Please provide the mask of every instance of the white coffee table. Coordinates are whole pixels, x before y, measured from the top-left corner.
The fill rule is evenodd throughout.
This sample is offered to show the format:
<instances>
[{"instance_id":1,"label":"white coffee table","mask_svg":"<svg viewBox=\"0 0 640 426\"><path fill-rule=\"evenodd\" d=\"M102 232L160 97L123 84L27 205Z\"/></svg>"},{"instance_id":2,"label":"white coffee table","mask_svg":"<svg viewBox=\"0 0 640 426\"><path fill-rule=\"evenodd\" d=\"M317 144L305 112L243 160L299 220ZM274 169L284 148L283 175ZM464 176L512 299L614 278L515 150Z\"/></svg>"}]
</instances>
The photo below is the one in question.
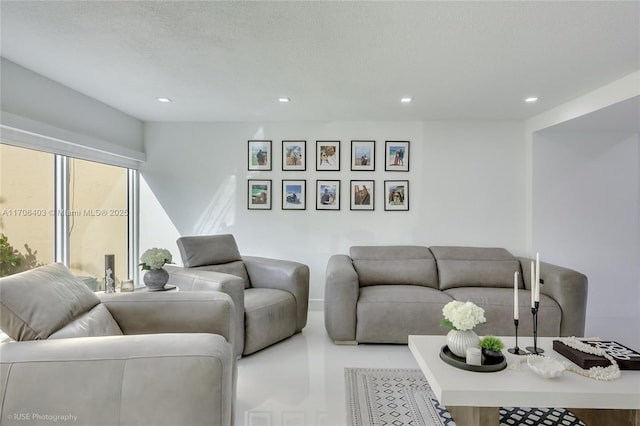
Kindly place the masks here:
<instances>
[{"instance_id":1,"label":"white coffee table","mask_svg":"<svg viewBox=\"0 0 640 426\"><path fill-rule=\"evenodd\" d=\"M565 371L560 377L549 379L542 378L531 371L526 363L521 364L519 371L509 368L521 357L508 353L506 349L514 346L514 337L501 337L506 346L504 353L508 364L506 369L496 372L476 372L459 369L441 360L439 354L442 346L446 344L446 336L424 336L411 335L409 339L409 347L440 403L446 406L458 426L475 425L499 425L499 407L560 407L569 409L588 425L627 425L640 426L640 370L623 370L620 378L613 381L598 381ZM538 338L538 347L545 349L545 354L560 360L565 359L551 348L554 338ZM519 348L532 345L532 337L519 337Z\"/></svg>"}]
</instances>

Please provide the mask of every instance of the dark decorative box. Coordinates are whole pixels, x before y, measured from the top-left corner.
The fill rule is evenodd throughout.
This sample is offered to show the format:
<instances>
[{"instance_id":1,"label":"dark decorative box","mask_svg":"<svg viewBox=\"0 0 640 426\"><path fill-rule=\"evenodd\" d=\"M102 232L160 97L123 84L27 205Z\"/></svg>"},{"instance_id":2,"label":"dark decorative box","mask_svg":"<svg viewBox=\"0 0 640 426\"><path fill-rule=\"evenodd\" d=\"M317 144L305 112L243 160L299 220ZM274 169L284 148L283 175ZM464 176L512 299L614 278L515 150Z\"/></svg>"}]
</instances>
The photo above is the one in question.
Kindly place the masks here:
<instances>
[{"instance_id":1,"label":"dark decorative box","mask_svg":"<svg viewBox=\"0 0 640 426\"><path fill-rule=\"evenodd\" d=\"M633 350L614 341L582 341L593 346L603 349L615 359L621 370L640 370L640 353ZM605 367L611 364L606 358L582 352L568 346L558 340L553 340L553 347L554 350L585 370L595 366L600 366Z\"/></svg>"}]
</instances>

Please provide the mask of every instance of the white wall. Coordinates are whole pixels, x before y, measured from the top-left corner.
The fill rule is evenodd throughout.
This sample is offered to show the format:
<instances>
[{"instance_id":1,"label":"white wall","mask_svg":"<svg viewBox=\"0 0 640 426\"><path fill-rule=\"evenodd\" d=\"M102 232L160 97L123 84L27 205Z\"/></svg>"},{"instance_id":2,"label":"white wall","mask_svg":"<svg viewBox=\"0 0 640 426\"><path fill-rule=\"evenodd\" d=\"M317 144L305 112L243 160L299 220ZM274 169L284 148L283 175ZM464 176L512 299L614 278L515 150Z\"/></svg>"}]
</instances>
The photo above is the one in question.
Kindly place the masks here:
<instances>
[{"instance_id":1,"label":"white wall","mask_svg":"<svg viewBox=\"0 0 640 426\"><path fill-rule=\"evenodd\" d=\"M640 143L638 134L601 132L558 132L549 131L535 133L533 140L533 245L543 258L579 270L589 277L589 290L586 335L615 339L636 346L640 345L640 333L636 325L640 323L640 209L638 203L640 191Z\"/></svg>"},{"instance_id":2,"label":"white wall","mask_svg":"<svg viewBox=\"0 0 640 426\"><path fill-rule=\"evenodd\" d=\"M151 246L166 246L179 258L175 240L180 235L234 233L242 254L289 259L308 264L311 270L311 298L318 305L324 294L324 274L328 258L334 253L348 253L349 246L367 244L409 244L426 245L451 244L505 247L518 255L525 254L525 169L524 123L518 122L298 122L272 123L147 123L145 130L145 149L148 161L140 167L143 181L141 192L141 251ZM409 212L385 211L382 201L383 181L396 179L409 179L410 207ZM376 140L376 161L375 172L350 172L349 154L351 139ZM410 140L410 172L384 172L383 157L385 140ZM342 191L340 211L315 211L315 183L316 179L340 179ZM375 179L375 211L350 211L348 186L351 179ZM281 179L307 179L307 209L303 211L281 211ZM307 170L302 172L281 171L281 143L283 139L307 140ZM251 139L268 139L273 141L273 171L247 171L247 142ZM340 172L315 171L315 140L340 140L342 155ZM247 178L273 179L272 211L259 211L247 209Z\"/></svg>"}]
</instances>

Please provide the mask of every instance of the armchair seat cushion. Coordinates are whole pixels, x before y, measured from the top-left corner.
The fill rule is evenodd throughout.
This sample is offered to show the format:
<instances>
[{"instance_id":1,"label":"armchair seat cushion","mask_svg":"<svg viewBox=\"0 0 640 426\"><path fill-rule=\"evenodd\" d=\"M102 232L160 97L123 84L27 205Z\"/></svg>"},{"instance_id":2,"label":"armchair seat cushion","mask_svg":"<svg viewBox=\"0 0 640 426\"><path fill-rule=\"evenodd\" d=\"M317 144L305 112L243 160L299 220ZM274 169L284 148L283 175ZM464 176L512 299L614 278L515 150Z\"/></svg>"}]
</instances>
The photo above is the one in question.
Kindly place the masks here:
<instances>
[{"instance_id":1,"label":"armchair seat cushion","mask_svg":"<svg viewBox=\"0 0 640 426\"><path fill-rule=\"evenodd\" d=\"M295 299L290 292L269 288L250 288L245 291L245 344L244 353L251 353L270 345L275 342L295 334L296 323L290 319L295 318L297 307Z\"/></svg>"},{"instance_id":2,"label":"armchair seat cushion","mask_svg":"<svg viewBox=\"0 0 640 426\"><path fill-rule=\"evenodd\" d=\"M443 334L443 329L440 325L442 306L454 299L445 293L429 287L410 285L393 284L389 285L367 286L361 287L357 307L356 341L361 342L394 343L407 344L409 334Z\"/></svg>"}]
</instances>

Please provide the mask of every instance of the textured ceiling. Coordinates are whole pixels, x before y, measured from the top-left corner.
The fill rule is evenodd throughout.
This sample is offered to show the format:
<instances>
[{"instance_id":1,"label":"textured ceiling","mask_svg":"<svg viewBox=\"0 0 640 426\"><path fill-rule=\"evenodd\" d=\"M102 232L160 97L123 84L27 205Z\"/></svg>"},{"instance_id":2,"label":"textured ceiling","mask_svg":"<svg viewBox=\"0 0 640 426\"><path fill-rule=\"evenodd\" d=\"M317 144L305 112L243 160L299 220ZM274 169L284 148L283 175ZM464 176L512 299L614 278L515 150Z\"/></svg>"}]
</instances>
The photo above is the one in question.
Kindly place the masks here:
<instances>
[{"instance_id":1,"label":"textured ceiling","mask_svg":"<svg viewBox=\"0 0 640 426\"><path fill-rule=\"evenodd\" d=\"M3 57L145 121L366 120L526 119L640 69L640 1L499 2L299 1L280 2L158 1L1 1L1 52ZM524 104L525 96L540 96L537 104ZM157 96L167 96L174 102L160 105ZM276 102L279 96L291 97L289 105ZM412 96L412 104L400 104L401 96Z\"/></svg>"}]
</instances>

